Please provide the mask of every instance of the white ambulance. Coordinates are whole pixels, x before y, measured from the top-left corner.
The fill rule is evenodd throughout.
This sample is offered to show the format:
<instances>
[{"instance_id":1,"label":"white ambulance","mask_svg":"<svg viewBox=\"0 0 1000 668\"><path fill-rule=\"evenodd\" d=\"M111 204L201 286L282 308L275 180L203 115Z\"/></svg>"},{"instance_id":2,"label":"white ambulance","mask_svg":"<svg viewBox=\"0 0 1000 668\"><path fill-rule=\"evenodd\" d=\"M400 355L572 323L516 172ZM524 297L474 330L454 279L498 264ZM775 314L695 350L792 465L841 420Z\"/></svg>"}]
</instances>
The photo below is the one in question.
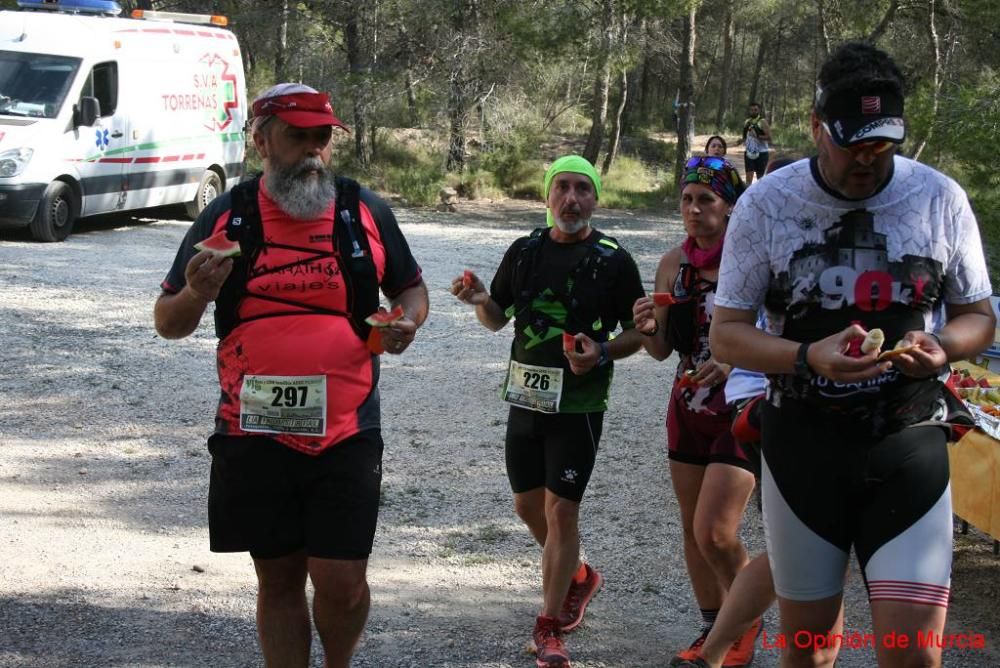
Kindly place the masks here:
<instances>
[{"instance_id":1,"label":"white ambulance","mask_svg":"<svg viewBox=\"0 0 1000 668\"><path fill-rule=\"evenodd\" d=\"M196 216L213 198L238 183L244 172L245 79L240 48L233 33L222 28L224 17L136 11L133 18L117 18L121 8L110 0L18 0L20 11L0 11L0 227L29 227L35 240L60 241L69 235L77 217L170 204L186 204L189 216Z\"/></svg>"}]
</instances>

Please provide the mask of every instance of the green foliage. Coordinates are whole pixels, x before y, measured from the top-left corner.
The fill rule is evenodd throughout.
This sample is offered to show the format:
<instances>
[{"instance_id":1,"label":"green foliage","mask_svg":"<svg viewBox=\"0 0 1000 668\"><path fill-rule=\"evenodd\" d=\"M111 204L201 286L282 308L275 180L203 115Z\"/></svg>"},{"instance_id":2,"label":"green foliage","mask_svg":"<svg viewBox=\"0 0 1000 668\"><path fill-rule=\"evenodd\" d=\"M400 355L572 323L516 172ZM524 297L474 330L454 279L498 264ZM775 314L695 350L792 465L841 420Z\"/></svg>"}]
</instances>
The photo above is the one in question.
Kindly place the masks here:
<instances>
[{"instance_id":1,"label":"green foliage","mask_svg":"<svg viewBox=\"0 0 1000 668\"><path fill-rule=\"evenodd\" d=\"M967 191L977 216L987 253L991 276L995 286L1000 285L1000 186L1000 172L996 167L997 139L1000 135L1000 71L987 67L982 69L974 79L948 86L942 94L941 107L928 148L921 159L935 165L956 179ZM931 120L929 112L929 91L925 85L913 97L914 104L908 104L911 137L923 137Z\"/></svg>"},{"instance_id":2,"label":"green foliage","mask_svg":"<svg viewBox=\"0 0 1000 668\"><path fill-rule=\"evenodd\" d=\"M487 171L476 169L469 169L460 174L447 174L447 183L455 188L460 197L470 199L501 199L505 194L496 184L496 180L493 174Z\"/></svg>"},{"instance_id":3,"label":"green foliage","mask_svg":"<svg viewBox=\"0 0 1000 668\"><path fill-rule=\"evenodd\" d=\"M815 153L815 144L812 138L807 116L806 121L789 126L772 126L772 157L777 153L783 155L797 156L804 157Z\"/></svg>"},{"instance_id":4,"label":"green foliage","mask_svg":"<svg viewBox=\"0 0 1000 668\"><path fill-rule=\"evenodd\" d=\"M626 156L621 156L616 159L607 175L602 178L603 189L600 203L602 207L631 209L642 208L657 208L673 193L670 171L666 167L671 162L662 162L663 167L649 167L637 158Z\"/></svg>"},{"instance_id":5,"label":"green foliage","mask_svg":"<svg viewBox=\"0 0 1000 668\"><path fill-rule=\"evenodd\" d=\"M538 155L539 137L530 131L523 130L515 132L502 143L494 146L488 151L482 153L474 162L481 169L493 174L495 185L504 192L514 197L539 197L544 168Z\"/></svg>"},{"instance_id":6,"label":"green foliage","mask_svg":"<svg viewBox=\"0 0 1000 668\"><path fill-rule=\"evenodd\" d=\"M409 204L426 206L438 203L440 190L446 183L444 168L444 154L432 137L404 140L394 138L385 133L380 133L377 142L375 162L367 169L362 169L355 159L353 140L340 141L335 147L333 165L337 171L357 179L381 193L402 199Z\"/></svg>"}]
</instances>

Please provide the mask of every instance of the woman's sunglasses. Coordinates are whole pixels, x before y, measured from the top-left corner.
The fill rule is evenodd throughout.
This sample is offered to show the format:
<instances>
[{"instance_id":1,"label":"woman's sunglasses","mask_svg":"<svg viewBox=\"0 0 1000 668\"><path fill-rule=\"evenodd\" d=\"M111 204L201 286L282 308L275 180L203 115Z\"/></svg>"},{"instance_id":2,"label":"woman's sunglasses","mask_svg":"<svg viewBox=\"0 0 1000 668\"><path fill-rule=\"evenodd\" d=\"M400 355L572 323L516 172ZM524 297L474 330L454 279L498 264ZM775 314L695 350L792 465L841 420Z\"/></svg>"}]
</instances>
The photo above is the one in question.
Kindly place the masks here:
<instances>
[{"instance_id":1,"label":"woman's sunglasses","mask_svg":"<svg viewBox=\"0 0 1000 668\"><path fill-rule=\"evenodd\" d=\"M723 158L711 156L696 156L689 159L684 167L689 168L693 168L701 166L720 171L729 166L728 162Z\"/></svg>"}]
</instances>

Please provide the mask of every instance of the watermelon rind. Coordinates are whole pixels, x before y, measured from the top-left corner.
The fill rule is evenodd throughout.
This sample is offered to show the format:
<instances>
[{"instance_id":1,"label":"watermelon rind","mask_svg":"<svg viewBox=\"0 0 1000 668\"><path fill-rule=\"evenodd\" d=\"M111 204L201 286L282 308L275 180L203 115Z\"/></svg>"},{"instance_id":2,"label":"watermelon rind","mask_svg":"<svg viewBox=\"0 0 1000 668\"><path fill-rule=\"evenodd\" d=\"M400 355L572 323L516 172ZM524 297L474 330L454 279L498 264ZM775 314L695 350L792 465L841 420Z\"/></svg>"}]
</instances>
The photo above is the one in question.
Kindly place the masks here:
<instances>
[{"instance_id":1,"label":"watermelon rind","mask_svg":"<svg viewBox=\"0 0 1000 668\"><path fill-rule=\"evenodd\" d=\"M206 250L223 257L232 257L239 256L241 252L239 242L230 240L226 235L226 232L223 230L206 239L194 244L194 248L200 251Z\"/></svg>"},{"instance_id":2,"label":"watermelon rind","mask_svg":"<svg viewBox=\"0 0 1000 668\"><path fill-rule=\"evenodd\" d=\"M377 311L366 318L364 322L373 327L387 327L403 318L404 314L403 310L401 306L397 306L391 311Z\"/></svg>"}]
</instances>

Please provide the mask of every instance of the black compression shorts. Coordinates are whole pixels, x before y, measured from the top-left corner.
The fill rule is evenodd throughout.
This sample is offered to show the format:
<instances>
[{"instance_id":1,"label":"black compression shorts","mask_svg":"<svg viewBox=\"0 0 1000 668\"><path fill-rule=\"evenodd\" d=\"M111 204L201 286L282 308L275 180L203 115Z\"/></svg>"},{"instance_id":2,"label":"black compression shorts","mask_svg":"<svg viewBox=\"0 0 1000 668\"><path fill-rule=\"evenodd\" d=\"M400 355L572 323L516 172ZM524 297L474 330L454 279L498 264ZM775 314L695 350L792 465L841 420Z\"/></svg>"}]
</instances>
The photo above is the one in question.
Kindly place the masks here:
<instances>
[{"instance_id":1,"label":"black compression shorts","mask_svg":"<svg viewBox=\"0 0 1000 668\"><path fill-rule=\"evenodd\" d=\"M351 560L367 559L371 552L376 528L380 493L383 444L380 430L367 430L349 438L315 456L296 451L267 437L213 435L209 440L212 463L209 497L210 548L214 552L249 551L253 558L277 558L303 549L311 557Z\"/></svg>"},{"instance_id":2,"label":"black compression shorts","mask_svg":"<svg viewBox=\"0 0 1000 668\"><path fill-rule=\"evenodd\" d=\"M762 414L763 456L762 494L767 544L776 592L785 599L805 601L817 600L841 593L850 550L853 546L864 574L870 600L889 600L946 607L949 595L952 548L952 524L946 430L938 426L912 426L878 439L866 435L839 416L829 416L784 397L780 409L765 401Z\"/></svg>"},{"instance_id":3,"label":"black compression shorts","mask_svg":"<svg viewBox=\"0 0 1000 668\"><path fill-rule=\"evenodd\" d=\"M603 412L547 414L511 406L508 419L506 437L506 462L508 477L514 493L523 493L543 486L560 497L577 502L581 501L593 469L603 426Z\"/></svg>"}]
</instances>

